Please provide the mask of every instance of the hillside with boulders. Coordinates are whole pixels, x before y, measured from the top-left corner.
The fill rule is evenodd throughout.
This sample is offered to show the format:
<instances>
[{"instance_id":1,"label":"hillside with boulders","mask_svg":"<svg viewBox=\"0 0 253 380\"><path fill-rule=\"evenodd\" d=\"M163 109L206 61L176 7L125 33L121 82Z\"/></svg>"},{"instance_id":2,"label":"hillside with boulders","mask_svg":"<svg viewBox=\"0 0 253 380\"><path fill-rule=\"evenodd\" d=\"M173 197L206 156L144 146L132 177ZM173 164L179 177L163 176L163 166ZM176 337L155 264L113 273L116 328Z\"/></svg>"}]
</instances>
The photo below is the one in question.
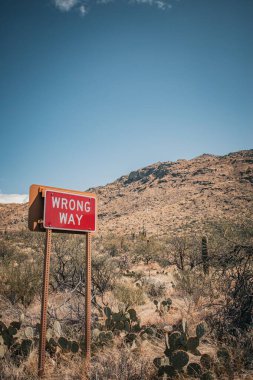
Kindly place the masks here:
<instances>
[{"instance_id":1,"label":"hillside with boulders","mask_svg":"<svg viewBox=\"0 0 253 380\"><path fill-rule=\"evenodd\" d=\"M219 219L233 220L251 216L253 209L253 150L244 150L222 156L204 154L190 160L180 159L174 162L169 161L156 163L130 173L107 185L89 189L98 195L98 219L99 233L114 232L134 233L144 229L149 233L162 235L176 230L178 234L181 229L193 229L200 228L206 220ZM1 230L16 230L25 229L27 225L27 218L28 204L17 205L12 203L7 205L0 205L0 222Z\"/></svg>"}]
</instances>

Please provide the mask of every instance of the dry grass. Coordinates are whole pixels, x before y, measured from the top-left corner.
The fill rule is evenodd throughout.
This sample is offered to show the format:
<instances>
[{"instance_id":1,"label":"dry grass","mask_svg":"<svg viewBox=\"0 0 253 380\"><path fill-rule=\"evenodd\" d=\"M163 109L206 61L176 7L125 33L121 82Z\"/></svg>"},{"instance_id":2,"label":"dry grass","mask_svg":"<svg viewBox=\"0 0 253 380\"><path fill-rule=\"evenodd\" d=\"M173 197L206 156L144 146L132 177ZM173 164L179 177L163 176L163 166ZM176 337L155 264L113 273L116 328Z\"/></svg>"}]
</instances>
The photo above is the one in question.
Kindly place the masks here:
<instances>
[{"instance_id":1,"label":"dry grass","mask_svg":"<svg viewBox=\"0 0 253 380\"><path fill-rule=\"evenodd\" d=\"M45 371L45 380L150 380L154 379L156 371L149 357L142 354L141 355L126 348L121 349L105 350L92 358L90 373L88 376L84 361L79 356L63 355L54 359L47 357ZM24 362L18 367L14 365L7 359L1 362L0 367L1 374L0 377L1 380L38 380L37 371L37 352L35 349Z\"/></svg>"},{"instance_id":2,"label":"dry grass","mask_svg":"<svg viewBox=\"0 0 253 380\"><path fill-rule=\"evenodd\" d=\"M125 349L104 352L100 355L95 357L92 364L93 364L90 377L90 380L151 380L155 378L156 371L153 365L148 356L141 353L132 352L130 349L124 348Z\"/></svg>"}]
</instances>

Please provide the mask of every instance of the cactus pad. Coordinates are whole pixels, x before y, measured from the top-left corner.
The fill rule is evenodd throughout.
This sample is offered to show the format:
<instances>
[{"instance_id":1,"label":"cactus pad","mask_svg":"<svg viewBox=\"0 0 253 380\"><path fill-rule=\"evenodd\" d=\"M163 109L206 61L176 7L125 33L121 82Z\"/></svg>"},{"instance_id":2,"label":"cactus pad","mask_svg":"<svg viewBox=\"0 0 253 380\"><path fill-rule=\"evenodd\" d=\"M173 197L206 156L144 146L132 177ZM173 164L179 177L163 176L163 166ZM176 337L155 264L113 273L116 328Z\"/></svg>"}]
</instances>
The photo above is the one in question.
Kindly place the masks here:
<instances>
[{"instance_id":1,"label":"cactus pad","mask_svg":"<svg viewBox=\"0 0 253 380\"><path fill-rule=\"evenodd\" d=\"M202 373L201 366L197 363L189 363L187 367L187 374L192 377L195 378L199 378Z\"/></svg>"},{"instance_id":2,"label":"cactus pad","mask_svg":"<svg viewBox=\"0 0 253 380\"><path fill-rule=\"evenodd\" d=\"M95 340L96 339L99 337L100 331L100 330L96 328L97 329L93 329L92 332L92 336Z\"/></svg>"},{"instance_id":3,"label":"cactus pad","mask_svg":"<svg viewBox=\"0 0 253 380\"><path fill-rule=\"evenodd\" d=\"M33 339L34 336L32 327L26 327L24 331L24 334L27 339Z\"/></svg>"},{"instance_id":4,"label":"cactus pad","mask_svg":"<svg viewBox=\"0 0 253 380\"><path fill-rule=\"evenodd\" d=\"M53 327L53 331L56 337L60 337L62 333L61 326L59 322L60 321L54 321Z\"/></svg>"},{"instance_id":5,"label":"cactus pad","mask_svg":"<svg viewBox=\"0 0 253 380\"><path fill-rule=\"evenodd\" d=\"M53 336L53 332L52 328L48 328L46 332L46 339L49 341Z\"/></svg>"},{"instance_id":6,"label":"cactus pad","mask_svg":"<svg viewBox=\"0 0 253 380\"><path fill-rule=\"evenodd\" d=\"M70 345L71 349L70 347L72 353L77 353L79 350L79 346L77 342L76 341L72 341L71 343L70 341Z\"/></svg>"},{"instance_id":7,"label":"cactus pad","mask_svg":"<svg viewBox=\"0 0 253 380\"><path fill-rule=\"evenodd\" d=\"M133 309L129 309L128 312L130 316L131 321L137 321L137 314L135 310Z\"/></svg>"},{"instance_id":8,"label":"cactus pad","mask_svg":"<svg viewBox=\"0 0 253 380\"><path fill-rule=\"evenodd\" d=\"M153 360L153 364L158 368L162 365L162 358L158 357Z\"/></svg>"},{"instance_id":9,"label":"cactus pad","mask_svg":"<svg viewBox=\"0 0 253 380\"><path fill-rule=\"evenodd\" d=\"M178 348L178 343L181 336L181 333L177 331L174 332L170 334L168 339L169 341L169 345L171 350L174 350Z\"/></svg>"},{"instance_id":10,"label":"cactus pad","mask_svg":"<svg viewBox=\"0 0 253 380\"><path fill-rule=\"evenodd\" d=\"M178 351L173 352L170 359L171 363L175 369L181 370L189 361L189 356L186 352L181 350L176 350Z\"/></svg>"},{"instance_id":11,"label":"cactus pad","mask_svg":"<svg viewBox=\"0 0 253 380\"><path fill-rule=\"evenodd\" d=\"M197 337L189 337L187 341L187 347L189 351L192 351L196 350L199 345L199 338Z\"/></svg>"},{"instance_id":12,"label":"cactus pad","mask_svg":"<svg viewBox=\"0 0 253 380\"><path fill-rule=\"evenodd\" d=\"M9 334L8 329L4 330L3 330L1 334L5 345L9 347L8 348L12 345L14 341L12 335Z\"/></svg>"},{"instance_id":13,"label":"cactus pad","mask_svg":"<svg viewBox=\"0 0 253 380\"><path fill-rule=\"evenodd\" d=\"M196 335L199 339L204 336L205 332L205 328L203 323L201 323L197 325L196 328Z\"/></svg>"},{"instance_id":14,"label":"cactus pad","mask_svg":"<svg viewBox=\"0 0 253 380\"><path fill-rule=\"evenodd\" d=\"M24 356L28 356L31 350L32 344L32 340L30 339L26 339L22 341L21 346L21 352Z\"/></svg>"},{"instance_id":15,"label":"cactus pad","mask_svg":"<svg viewBox=\"0 0 253 380\"><path fill-rule=\"evenodd\" d=\"M203 354L200 359L200 364L201 362L202 367L208 370L211 369L211 368L213 364L213 360L209 354Z\"/></svg>"},{"instance_id":16,"label":"cactus pad","mask_svg":"<svg viewBox=\"0 0 253 380\"><path fill-rule=\"evenodd\" d=\"M69 348L69 343L67 339L63 337L61 337L58 339L58 343L59 345L62 349L67 351Z\"/></svg>"},{"instance_id":17,"label":"cactus pad","mask_svg":"<svg viewBox=\"0 0 253 380\"><path fill-rule=\"evenodd\" d=\"M10 323L10 326L14 327L15 329L19 330L21 326L21 322L14 321Z\"/></svg>"},{"instance_id":18,"label":"cactus pad","mask_svg":"<svg viewBox=\"0 0 253 380\"><path fill-rule=\"evenodd\" d=\"M112 313L111 309L109 307L105 307L104 310L104 312L105 314L108 319L111 317Z\"/></svg>"},{"instance_id":19,"label":"cactus pad","mask_svg":"<svg viewBox=\"0 0 253 380\"><path fill-rule=\"evenodd\" d=\"M12 335L12 336L17 334L17 329L15 327L11 326L9 326L8 331L9 334Z\"/></svg>"}]
</instances>

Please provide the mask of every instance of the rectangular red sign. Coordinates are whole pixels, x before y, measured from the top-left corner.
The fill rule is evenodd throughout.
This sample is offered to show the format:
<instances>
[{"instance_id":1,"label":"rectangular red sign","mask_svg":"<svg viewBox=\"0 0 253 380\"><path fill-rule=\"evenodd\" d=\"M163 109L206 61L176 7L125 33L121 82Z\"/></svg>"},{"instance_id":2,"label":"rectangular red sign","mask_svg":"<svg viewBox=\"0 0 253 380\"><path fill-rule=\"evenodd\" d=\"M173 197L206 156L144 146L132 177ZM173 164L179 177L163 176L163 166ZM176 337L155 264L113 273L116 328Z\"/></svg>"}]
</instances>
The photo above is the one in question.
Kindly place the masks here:
<instances>
[{"instance_id":1,"label":"rectangular red sign","mask_svg":"<svg viewBox=\"0 0 253 380\"><path fill-rule=\"evenodd\" d=\"M43 222L44 228L74 231L93 232L96 230L96 200L94 197L82 195L47 190L45 191L44 212L44 217Z\"/></svg>"}]
</instances>

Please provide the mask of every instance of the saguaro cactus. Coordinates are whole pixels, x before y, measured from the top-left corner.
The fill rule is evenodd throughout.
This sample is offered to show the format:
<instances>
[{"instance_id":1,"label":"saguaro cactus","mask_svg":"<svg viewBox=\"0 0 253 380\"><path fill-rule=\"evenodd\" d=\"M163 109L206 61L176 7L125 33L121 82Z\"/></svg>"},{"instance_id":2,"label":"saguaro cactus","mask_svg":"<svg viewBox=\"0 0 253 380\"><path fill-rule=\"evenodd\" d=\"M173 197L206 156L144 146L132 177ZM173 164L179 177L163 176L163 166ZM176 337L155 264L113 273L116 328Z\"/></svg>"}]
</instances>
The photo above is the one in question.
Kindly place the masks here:
<instances>
[{"instance_id":1,"label":"saguaro cactus","mask_svg":"<svg viewBox=\"0 0 253 380\"><path fill-rule=\"evenodd\" d=\"M202 257L203 267L203 271L205 275L209 274L209 269L208 254L207 239L204 235L204 237L202 237Z\"/></svg>"}]
</instances>

